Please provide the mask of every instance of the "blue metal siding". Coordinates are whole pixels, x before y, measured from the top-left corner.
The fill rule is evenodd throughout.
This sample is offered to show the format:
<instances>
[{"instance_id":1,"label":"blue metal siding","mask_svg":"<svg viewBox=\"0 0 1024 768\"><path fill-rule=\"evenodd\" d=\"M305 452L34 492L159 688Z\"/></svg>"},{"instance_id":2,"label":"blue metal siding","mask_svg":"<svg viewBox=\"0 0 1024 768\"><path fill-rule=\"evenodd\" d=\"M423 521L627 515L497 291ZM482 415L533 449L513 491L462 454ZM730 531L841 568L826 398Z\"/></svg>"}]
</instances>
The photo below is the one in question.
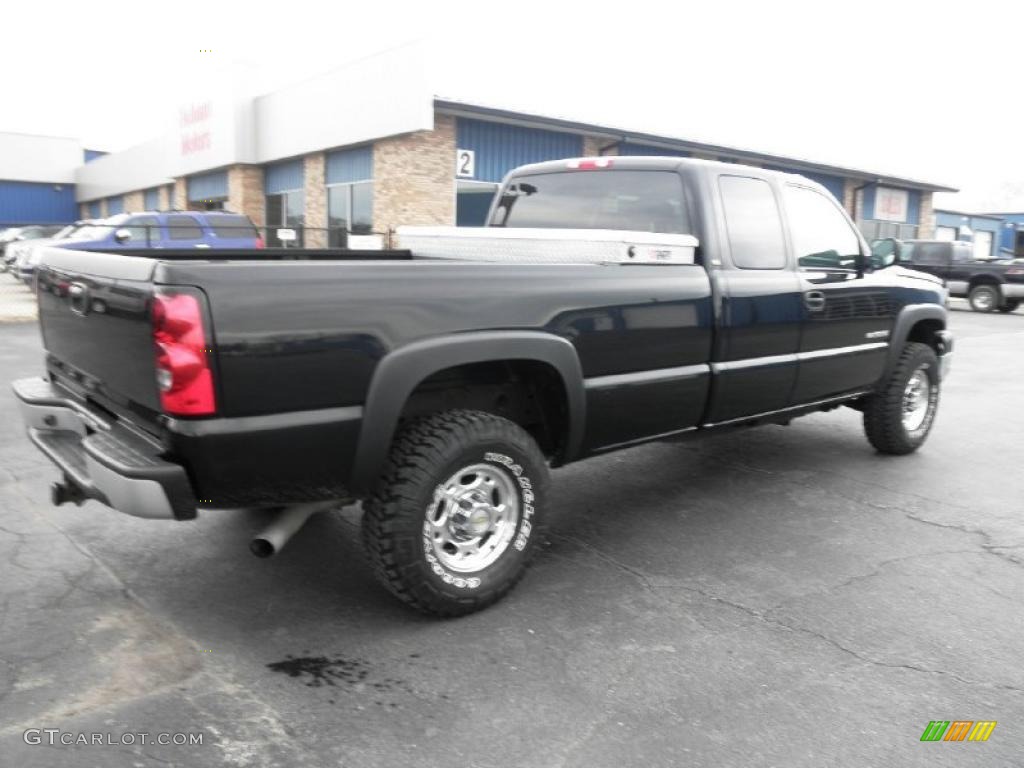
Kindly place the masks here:
<instances>
[{"instance_id":1,"label":"blue metal siding","mask_svg":"<svg viewBox=\"0 0 1024 768\"><path fill-rule=\"evenodd\" d=\"M1011 237L1008 246L1005 232L1004 221L992 218L974 216L946 211L936 211L936 225L957 228L957 240L973 240L968 236L960 236L959 227L966 225L973 231L986 231L992 234L994 251L1000 247L1013 247L1013 241ZM1014 232L1011 224L1010 231Z\"/></svg>"},{"instance_id":2,"label":"blue metal siding","mask_svg":"<svg viewBox=\"0 0 1024 768\"><path fill-rule=\"evenodd\" d=\"M905 223L916 225L920 223L921 192L918 190L908 190L907 220Z\"/></svg>"},{"instance_id":3,"label":"blue metal siding","mask_svg":"<svg viewBox=\"0 0 1024 768\"><path fill-rule=\"evenodd\" d=\"M123 196L107 197L107 216L118 214L124 212L124 200Z\"/></svg>"},{"instance_id":4,"label":"blue metal siding","mask_svg":"<svg viewBox=\"0 0 1024 768\"><path fill-rule=\"evenodd\" d=\"M153 188L144 191L144 206L146 210L151 211L159 210L159 188Z\"/></svg>"},{"instance_id":5,"label":"blue metal siding","mask_svg":"<svg viewBox=\"0 0 1024 768\"><path fill-rule=\"evenodd\" d=\"M457 148L471 150L475 153L475 181L499 182L509 170L524 164L581 156L583 149L582 137L578 135L458 117L456 129Z\"/></svg>"},{"instance_id":6,"label":"blue metal siding","mask_svg":"<svg viewBox=\"0 0 1024 768\"><path fill-rule=\"evenodd\" d=\"M97 219L101 217L101 201L96 200L88 202L88 212L89 218L93 219Z\"/></svg>"},{"instance_id":7,"label":"blue metal siding","mask_svg":"<svg viewBox=\"0 0 1024 768\"><path fill-rule=\"evenodd\" d=\"M691 157L692 153L680 150L671 150L626 141L618 143L618 154L621 156L658 156L681 157Z\"/></svg>"},{"instance_id":8,"label":"blue metal siding","mask_svg":"<svg viewBox=\"0 0 1024 768\"><path fill-rule=\"evenodd\" d=\"M861 217L865 220L870 220L874 218L875 204L875 185L868 185L862 189L862 196Z\"/></svg>"},{"instance_id":9,"label":"blue metal siding","mask_svg":"<svg viewBox=\"0 0 1024 768\"><path fill-rule=\"evenodd\" d=\"M801 175L823 186L842 204L844 196L844 191L845 181L843 177L803 170L782 166L774 166L764 165L765 169L773 170Z\"/></svg>"},{"instance_id":10,"label":"blue metal siding","mask_svg":"<svg viewBox=\"0 0 1024 768\"><path fill-rule=\"evenodd\" d=\"M265 194L278 194L295 190L300 190L304 188L304 171L302 158L281 163L265 167Z\"/></svg>"},{"instance_id":11,"label":"blue metal siding","mask_svg":"<svg viewBox=\"0 0 1024 768\"><path fill-rule=\"evenodd\" d=\"M228 194L227 170L223 170L187 178L187 191L188 201L193 202L211 199L226 198Z\"/></svg>"},{"instance_id":12,"label":"blue metal siding","mask_svg":"<svg viewBox=\"0 0 1024 768\"><path fill-rule=\"evenodd\" d=\"M0 181L0 225L28 223L58 223L74 221L77 217L77 208L74 195L74 185L68 184L38 183L14 181Z\"/></svg>"},{"instance_id":13,"label":"blue metal siding","mask_svg":"<svg viewBox=\"0 0 1024 768\"><path fill-rule=\"evenodd\" d=\"M1001 234L999 241L1000 248L1009 251L1011 254L1015 252L1016 244L1017 232L1021 225L1015 225L1013 221L1002 221Z\"/></svg>"},{"instance_id":14,"label":"blue metal siding","mask_svg":"<svg viewBox=\"0 0 1024 768\"><path fill-rule=\"evenodd\" d=\"M373 176L373 145L369 145L351 149L329 152L326 159L326 184L333 184L372 180Z\"/></svg>"}]
</instances>

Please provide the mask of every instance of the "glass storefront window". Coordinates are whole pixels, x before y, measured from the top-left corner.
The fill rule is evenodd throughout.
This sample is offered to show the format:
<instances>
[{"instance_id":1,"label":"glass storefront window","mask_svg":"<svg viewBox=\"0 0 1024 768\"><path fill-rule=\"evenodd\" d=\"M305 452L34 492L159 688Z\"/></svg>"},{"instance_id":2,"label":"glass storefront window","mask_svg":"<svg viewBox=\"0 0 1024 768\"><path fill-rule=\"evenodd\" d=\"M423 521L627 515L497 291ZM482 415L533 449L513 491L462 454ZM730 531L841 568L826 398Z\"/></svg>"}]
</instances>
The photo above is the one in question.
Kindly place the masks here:
<instances>
[{"instance_id":1,"label":"glass storefront window","mask_svg":"<svg viewBox=\"0 0 1024 768\"><path fill-rule=\"evenodd\" d=\"M304 239L304 193L301 189L266 196L266 215L267 233L266 242L268 247L302 247ZM283 227L295 230L296 236L295 240L286 242L279 239L276 230Z\"/></svg>"},{"instance_id":2,"label":"glass storefront window","mask_svg":"<svg viewBox=\"0 0 1024 768\"><path fill-rule=\"evenodd\" d=\"M372 233L373 217L373 187L371 181L332 185L328 187L328 225L330 229L328 241L329 247L347 247L347 234L363 235Z\"/></svg>"}]
</instances>

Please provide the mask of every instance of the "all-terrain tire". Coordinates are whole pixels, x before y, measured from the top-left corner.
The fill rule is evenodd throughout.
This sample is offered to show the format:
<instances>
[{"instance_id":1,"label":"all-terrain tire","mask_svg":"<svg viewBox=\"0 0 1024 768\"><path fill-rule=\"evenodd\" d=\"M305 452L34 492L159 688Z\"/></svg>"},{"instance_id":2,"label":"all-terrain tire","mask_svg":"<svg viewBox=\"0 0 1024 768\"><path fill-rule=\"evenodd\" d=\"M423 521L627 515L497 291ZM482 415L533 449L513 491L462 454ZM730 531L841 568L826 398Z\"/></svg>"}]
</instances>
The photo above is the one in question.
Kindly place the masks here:
<instances>
[{"instance_id":1,"label":"all-terrain tire","mask_svg":"<svg viewBox=\"0 0 1024 768\"><path fill-rule=\"evenodd\" d=\"M1000 306L998 307L998 311L1002 313L1012 313L1019 307L1021 303L1019 299L1011 299L1006 301Z\"/></svg>"},{"instance_id":2,"label":"all-terrain tire","mask_svg":"<svg viewBox=\"0 0 1024 768\"><path fill-rule=\"evenodd\" d=\"M876 392L866 399L863 412L863 424L868 440L875 449L882 453L897 455L908 454L916 450L925 441L933 423L939 400L939 363L935 351L925 343L907 342L895 367ZM909 430L905 419L909 396L908 386L915 375L920 370L928 381L927 395L927 409L919 426Z\"/></svg>"},{"instance_id":3,"label":"all-terrain tire","mask_svg":"<svg viewBox=\"0 0 1024 768\"><path fill-rule=\"evenodd\" d=\"M523 575L539 536L549 482L547 461L532 437L516 423L482 411L452 410L422 418L404 427L394 442L388 460L369 498L365 501L362 534L365 549L379 581L398 598L425 613L441 617L464 615L483 609L506 595ZM475 466L492 480L498 477L511 506L518 506L517 520L504 525L500 539L506 542L494 560L478 570L459 570L459 562L451 566L433 538L440 536L429 520L450 519L459 512L445 492L463 482L472 486L472 476L464 481L458 473ZM499 505L490 508L496 519ZM453 512L438 512L447 506ZM449 482L460 477L454 486Z\"/></svg>"}]
</instances>

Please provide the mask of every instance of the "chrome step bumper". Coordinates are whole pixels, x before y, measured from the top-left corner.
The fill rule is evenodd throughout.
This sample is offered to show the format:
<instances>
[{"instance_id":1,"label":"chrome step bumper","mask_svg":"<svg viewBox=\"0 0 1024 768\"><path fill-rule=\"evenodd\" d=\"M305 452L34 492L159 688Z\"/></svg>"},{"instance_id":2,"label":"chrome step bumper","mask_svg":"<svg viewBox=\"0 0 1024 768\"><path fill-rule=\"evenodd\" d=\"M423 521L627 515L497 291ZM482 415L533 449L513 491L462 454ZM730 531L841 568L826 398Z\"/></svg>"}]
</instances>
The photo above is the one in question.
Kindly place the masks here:
<instances>
[{"instance_id":1,"label":"chrome step bumper","mask_svg":"<svg viewBox=\"0 0 1024 768\"><path fill-rule=\"evenodd\" d=\"M68 398L41 377L15 381L13 387L31 440L63 473L66 480L77 492L75 496L97 500L121 512L139 517L165 519L191 519L195 517L197 503L184 468L160 457L161 447L116 422L107 423L77 402Z\"/></svg>"}]
</instances>

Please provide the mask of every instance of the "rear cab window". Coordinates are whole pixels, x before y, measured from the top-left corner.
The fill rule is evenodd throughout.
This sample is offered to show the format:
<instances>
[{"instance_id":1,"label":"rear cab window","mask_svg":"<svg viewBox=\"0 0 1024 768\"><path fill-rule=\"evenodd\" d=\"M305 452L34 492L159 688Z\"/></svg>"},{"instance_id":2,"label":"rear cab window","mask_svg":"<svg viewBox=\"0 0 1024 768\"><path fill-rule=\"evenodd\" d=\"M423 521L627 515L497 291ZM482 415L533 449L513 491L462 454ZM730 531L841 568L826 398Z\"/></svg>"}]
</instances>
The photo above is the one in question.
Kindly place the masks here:
<instances>
[{"instance_id":1,"label":"rear cab window","mask_svg":"<svg viewBox=\"0 0 1024 768\"><path fill-rule=\"evenodd\" d=\"M957 253L952 244L944 242L931 243L925 242L905 243L902 252L902 261L920 265L942 266L951 263L951 255Z\"/></svg>"},{"instance_id":2,"label":"rear cab window","mask_svg":"<svg viewBox=\"0 0 1024 768\"><path fill-rule=\"evenodd\" d=\"M624 170L567 171L521 175L510 179L491 217L490 226L516 228L604 229L652 232L667 234L692 234L682 180L677 172L662 170Z\"/></svg>"}]
</instances>

